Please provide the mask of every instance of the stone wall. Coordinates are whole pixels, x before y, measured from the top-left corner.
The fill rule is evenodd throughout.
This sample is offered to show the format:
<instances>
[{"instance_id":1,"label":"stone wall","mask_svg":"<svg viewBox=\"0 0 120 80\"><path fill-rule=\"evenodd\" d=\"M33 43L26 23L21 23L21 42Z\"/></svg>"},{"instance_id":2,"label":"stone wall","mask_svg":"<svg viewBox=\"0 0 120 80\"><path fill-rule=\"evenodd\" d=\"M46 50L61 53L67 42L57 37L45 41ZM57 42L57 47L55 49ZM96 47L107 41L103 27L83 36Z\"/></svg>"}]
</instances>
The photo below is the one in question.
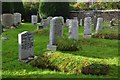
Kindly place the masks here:
<instances>
[{"instance_id":1,"label":"stone wall","mask_svg":"<svg viewBox=\"0 0 120 80\"><path fill-rule=\"evenodd\" d=\"M84 19L86 17L92 17L92 21L94 21L95 17L102 17L105 22L107 21L108 22L114 18L116 19L114 20L119 20L120 22L120 15L119 17L120 11L120 10L91 10L87 11L83 10L84 11L70 11L70 18L77 17L78 17L79 22L81 20L79 19Z\"/></svg>"}]
</instances>

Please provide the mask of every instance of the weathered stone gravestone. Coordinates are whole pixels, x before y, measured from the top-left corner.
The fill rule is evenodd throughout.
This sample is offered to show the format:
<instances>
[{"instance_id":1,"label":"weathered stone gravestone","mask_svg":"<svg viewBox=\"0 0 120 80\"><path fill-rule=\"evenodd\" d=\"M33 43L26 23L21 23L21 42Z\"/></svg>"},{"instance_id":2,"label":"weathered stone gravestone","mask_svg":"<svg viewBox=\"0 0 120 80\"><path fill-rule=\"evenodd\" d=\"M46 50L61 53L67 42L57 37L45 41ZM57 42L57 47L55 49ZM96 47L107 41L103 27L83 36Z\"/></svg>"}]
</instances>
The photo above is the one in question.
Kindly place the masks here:
<instances>
[{"instance_id":1,"label":"weathered stone gravestone","mask_svg":"<svg viewBox=\"0 0 120 80\"><path fill-rule=\"evenodd\" d=\"M21 23L21 14L19 13L15 13L13 14L14 16L14 24L17 25Z\"/></svg>"},{"instance_id":2,"label":"weathered stone gravestone","mask_svg":"<svg viewBox=\"0 0 120 80\"><path fill-rule=\"evenodd\" d=\"M28 62L29 60L34 59L34 46L33 33L26 31L23 32L19 34L18 33L18 37L19 51L19 60L24 62Z\"/></svg>"},{"instance_id":3,"label":"weathered stone gravestone","mask_svg":"<svg viewBox=\"0 0 120 80\"><path fill-rule=\"evenodd\" d=\"M52 20L50 22L50 38L49 36L50 40L49 45L47 45L47 49L50 50L56 50L57 46L56 47L57 42L57 38L60 36L63 36L63 23L64 25L63 19L64 21L63 17L56 17L52 18Z\"/></svg>"},{"instance_id":4,"label":"weathered stone gravestone","mask_svg":"<svg viewBox=\"0 0 120 80\"><path fill-rule=\"evenodd\" d=\"M41 26L43 26L43 28L47 28L49 24L49 20L47 19L42 19L41 22Z\"/></svg>"},{"instance_id":5,"label":"weathered stone gravestone","mask_svg":"<svg viewBox=\"0 0 120 80\"><path fill-rule=\"evenodd\" d=\"M14 23L14 18L13 14L3 14L2 17L2 25L7 27L11 27Z\"/></svg>"},{"instance_id":6,"label":"weathered stone gravestone","mask_svg":"<svg viewBox=\"0 0 120 80\"><path fill-rule=\"evenodd\" d=\"M69 26L69 20L71 19L66 19L66 26Z\"/></svg>"},{"instance_id":7,"label":"weathered stone gravestone","mask_svg":"<svg viewBox=\"0 0 120 80\"><path fill-rule=\"evenodd\" d=\"M103 18L98 18L97 21L96 29L96 33L97 33L102 30L102 28Z\"/></svg>"},{"instance_id":8,"label":"weathered stone gravestone","mask_svg":"<svg viewBox=\"0 0 120 80\"><path fill-rule=\"evenodd\" d=\"M32 15L31 17L31 21L33 26L36 26L38 21L37 15Z\"/></svg>"},{"instance_id":9,"label":"weathered stone gravestone","mask_svg":"<svg viewBox=\"0 0 120 80\"><path fill-rule=\"evenodd\" d=\"M51 16L47 18L49 24L50 24L50 20L53 18Z\"/></svg>"},{"instance_id":10,"label":"weathered stone gravestone","mask_svg":"<svg viewBox=\"0 0 120 80\"><path fill-rule=\"evenodd\" d=\"M78 40L78 20L74 20L74 18L72 21L72 18L69 22L69 32L68 37L69 39L73 39Z\"/></svg>"},{"instance_id":11,"label":"weathered stone gravestone","mask_svg":"<svg viewBox=\"0 0 120 80\"><path fill-rule=\"evenodd\" d=\"M91 38L92 32L92 23L91 25L92 21L91 17L86 17L84 20L84 36L82 37L87 38Z\"/></svg>"},{"instance_id":12,"label":"weathered stone gravestone","mask_svg":"<svg viewBox=\"0 0 120 80\"><path fill-rule=\"evenodd\" d=\"M83 26L83 21L84 20L80 19L80 25Z\"/></svg>"}]
</instances>

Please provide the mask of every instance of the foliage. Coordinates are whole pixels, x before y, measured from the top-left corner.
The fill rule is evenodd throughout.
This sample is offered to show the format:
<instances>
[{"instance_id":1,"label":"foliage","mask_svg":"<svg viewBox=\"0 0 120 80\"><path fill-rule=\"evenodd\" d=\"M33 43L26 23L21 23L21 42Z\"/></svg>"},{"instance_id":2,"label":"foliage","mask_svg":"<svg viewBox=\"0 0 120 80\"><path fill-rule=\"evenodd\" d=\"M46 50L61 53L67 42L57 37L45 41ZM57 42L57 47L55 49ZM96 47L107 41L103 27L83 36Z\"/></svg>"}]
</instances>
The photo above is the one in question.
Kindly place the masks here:
<instances>
[{"instance_id":1,"label":"foliage","mask_svg":"<svg viewBox=\"0 0 120 80\"><path fill-rule=\"evenodd\" d=\"M39 10L39 14L41 18L46 18L50 16L54 16L52 17L57 16L64 16L62 17L67 18L69 13L69 2L40 2Z\"/></svg>"},{"instance_id":2,"label":"foliage","mask_svg":"<svg viewBox=\"0 0 120 80\"><path fill-rule=\"evenodd\" d=\"M2 2L2 13L13 13L18 12L22 14L24 13L24 9L23 4L22 2Z\"/></svg>"},{"instance_id":3,"label":"foliage","mask_svg":"<svg viewBox=\"0 0 120 80\"><path fill-rule=\"evenodd\" d=\"M82 73L85 74L99 75L107 75L108 74L110 70L110 66L108 65L102 64L98 64L94 63L94 64L89 65L82 68Z\"/></svg>"},{"instance_id":4,"label":"foliage","mask_svg":"<svg viewBox=\"0 0 120 80\"><path fill-rule=\"evenodd\" d=\"M24 17L24 21L27 22L31 22L31 15L37 15L39 6L39 3L37 2L25 2L23 3L25 11Z\"/></svg>"},{"instance_id":5,"label":"foliage","mask_svg":"<svg viewBox=\"0 0 120 80\"><path fill-rule=\"evenodd\" d=\"M108 39L115 39L120 40L120 32L117 31L119 30L102 30L102 31L92 36L95 38L99 38Z\"/></svg>"},{"instance_id":6,"label":"foliage","mask_svg":"<svg viewBox=\"0 0 120 80\"><path fill-rule=\"evenodd\" d=\"M64 51L76 51L80 49L80 44L79 46L78 41L75 40L62 37L59 37L57 41L57 50Z\"/></svg>"}]
</instances>

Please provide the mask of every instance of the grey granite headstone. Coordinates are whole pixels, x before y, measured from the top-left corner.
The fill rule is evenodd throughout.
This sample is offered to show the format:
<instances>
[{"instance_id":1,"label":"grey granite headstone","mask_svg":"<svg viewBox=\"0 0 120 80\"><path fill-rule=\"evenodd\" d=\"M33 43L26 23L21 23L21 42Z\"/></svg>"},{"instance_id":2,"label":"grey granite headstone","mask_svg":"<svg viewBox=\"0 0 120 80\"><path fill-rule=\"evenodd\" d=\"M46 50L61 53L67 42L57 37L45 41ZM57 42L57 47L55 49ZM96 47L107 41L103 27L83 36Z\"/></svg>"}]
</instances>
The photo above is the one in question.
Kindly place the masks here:
<instances>
[{"instance_id":1,"label":"grey granite headstone","mask_svg":"<svg viewBox=\"0 0 120 80\"><path fill-rule=\"evenodd\" d=\"M69 21L69 32L68 37L69 39L73 39L78 40L78 20L72 19L70 20Z\"/></svg>"},{"instance_id":2,"label":"grey granite headstone","mask_svg":"<svg viewBox=\"0 0 120 80\"><path fill-rule=\"evenodd\" d=\"M31 17L31 21L33 26L36 26L38 21L37 15L32 15Z\"/></svg>"},{"instance_id":3,"label":"grey granite headstone","mask_svg":"<svg viewBox=\"0 0 120 80\"><path fill-rule=\"evenodd\" d=\"M42 24L43 28L47 28L49 24L49 20L47 19L42 19L41 22L41 26Z\"/></svg>"},{"instance_id":4,"label":"grey granite headstone","mask_svg":"<svg viewBox=\"0 0 120 80\"><path fill-rule=\"evenodd\" d=\"M55 47L57 43L57 39L59 36L63 36L63 26L64 22L62 21L65 20L61 17L56 17L52 18L52 20L50 22L50 38L49 36L50 40L49 45L47 45L47 49L50 50L50 48L54 48L52 49L55 50Z\"/></svg>"},{"instance_id":5,"label":"grey granite headstone","mask_svg":"<svg viewBox=\"0 0 120 80\"><path fill-rule=\"evenodd\" d=\"M34 46L33 33L26 31L23 32L19 34L18 33L18 37L19 51L19 60L22 61L27 61L31 58L32 60L34 57Z\"/></svg>"},{"instance_id":6,"label":"grey granite headstone","mask_svg":"<svg viewBox=\"0 0 120 80\"><path fill-rule=\"evenodd\" d=\"M14 23L14 18L13 14L7 13L9 14L3 14L2 17L2 25L7 27L11 27Z\"/></svg>"},{"instance_id":7,"label":"grey granite headstone","mask_svg":"<svg viewBox=\"0 0 120 80\"><path fill-rule=\"evenodd\" d=\"M84 36L82 37L87 38L91 38L92 32L92 23L91 25L92 21L91 17L86 17L84 20Z\"/></svg>"},{"instance_id":8,"label":"grey granite headstone","mask_svg":"<svg viewBox=\"0 0 120 80\"><path fill-rule=\"evenodd\" d=\"M17 25L21 23L21 14L19 13L15 13L13 14L14 16L14 24Z\"/></svg>"},{"instance_id":9,"label":"grey granite headstone","mask_svg":"<svg viewBox=\"0 0 120 80\"><path fill-rule=\"evenodd\" d=\"M97 33L102 30L102 28L103 18L98 18L97 21L96 29L96 33Z\"/></svg>"},{"instance_id":10,"label":"grey granite headstone","mask_svg":"<svg viewBox=\"0 0 120 80\"><path fill-rule=\"evenodd\" d=\"M66 19L66 26L69 26L69 20L71 19Z\"/></svg>"}]
</instances>

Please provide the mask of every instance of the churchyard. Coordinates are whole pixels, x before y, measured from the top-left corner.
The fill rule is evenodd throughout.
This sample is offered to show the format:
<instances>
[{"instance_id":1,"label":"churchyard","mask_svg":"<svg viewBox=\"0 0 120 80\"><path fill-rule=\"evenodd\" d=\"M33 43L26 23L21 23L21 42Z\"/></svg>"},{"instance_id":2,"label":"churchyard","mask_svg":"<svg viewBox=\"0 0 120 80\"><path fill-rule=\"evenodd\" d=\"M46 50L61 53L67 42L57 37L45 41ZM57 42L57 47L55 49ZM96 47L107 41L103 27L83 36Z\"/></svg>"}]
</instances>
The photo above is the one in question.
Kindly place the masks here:
<instances>
[{"instance_id":1,"label":"churchyard","mask_svg":"<svg viewBox=\"0 0 120 80\"><path fill-rule=\"evenodd\" d=\"M80 49L75 51L71 49L77 46L74 44L73 43L74 47L71 46L71 40L69 43L68 37L69 29L68 27L64 25L62 34L64 37L61 43L59 43L60 50L47 50L47 45L49 44L50 26L49 24L47 28L41 28L38 30L37 31L37 27L32 25L31 23L21 23L18 28L14 29L10 29L6 28L5 27L6 31L2 33L2 37L6 37L9 39L5 40L2 40L2 77L5 78L19 78L23 77L28 78L90 78L88 77L95 78L113 78L118 77L118 69L120 68L118 64L118 40L116 39L112 39L96 38L90 37L92 38L84 38L84 27L79 25L78 30L77 43L78 46L79 44ZM25 31L32 32L34 35L34 40L33 38L34 44L34 51L31 51L29 52L33 52L35 56L37 56L37 58L35 58L35 60L40 59L40 61L38 63L33 60L32 61L33 64L31 66L31 62L26 63L23 61L21 61L20 62L18 52L19 54L18 38L18 34L19 34ZM108 73L105 75L99 75L85 74L79 70L75 72L73 66L77 66L74 68L78 69L81 67L80 64L84 64L88 65L92 63L109 65L110 68L109 69ZM46 67L46 56L45 58L46 53L54 57L52 58L53 57L50 58L51 64L55 65L59 68L54 68ZM93 25L91 27L92 33L96 33L95 32ZM61 46L67 47L70 49L65 49L68 51L64 51L66 50ZM109 33L107 34L111 34L110 30L105 30ZM116 36L118 30L114 30ZM67 71L64 70L64 66L66 66ZM73 25L76 24L75 26L78 26L78 24L77 24L73 22ZM106 23L102 24L104 25L104 26L109 24ZM74 39L74 37L70 37L73 35L69 36L69 37ZM73 64L73 62L76 63L77 61L77 64ZM24 55L24 57L26 53L25 53L21 55ZM94 67L98 68L97 65ZM68 63L69 65L65 64ZM70 30L73 31L75 30ZM59 69L61 70L56 70ZM61 65L61 69L60 67Z\"/></svg>"},{"instance_id":2,"label":"churchyard","mask_svg":"<svg viewBox=\"0 0 120 80\"><path fill-rule=\"evenodd\" d=\"M114 12L119 13L120 11L118 10L111 11L93 10L79 11L79 13L75 11L71 12L68 13L73 15L71 16L73 17L65 17L68 15L63 15L64 12L59 14L59 11L58 14L53 14L53 10L51 13L53 16L45 15L49 13L42 8L48 5L48 10L50 13L49 9L49 5L56 5L54 4L50 4L44 3L38 8L42 11L40 12L35 12L38 14L31 14L28 19L24 14L16 12L12 13L3 13L0 17L1 36L0 38L2 46L2 55L1 53L2 61L2 78L9 78L13 79L29 78L33 79L40 78L71 78L69 79L76 78L106 78L106 79L110 78L114 78L118 79L119 77L119 71L120 67L119 60L119 51L120 31L119 33L120 24L118 16L112 16ZM61 3L65 5L62 6L64 6L70 3ZM55 4L62 5L58 3L57 3ZM42 13L43 10L45 14ZM56 16L54 15L59 15L60 16ZM46 17L47 18L42 18L42 17Z\"/></svg>"}]
</instances>

